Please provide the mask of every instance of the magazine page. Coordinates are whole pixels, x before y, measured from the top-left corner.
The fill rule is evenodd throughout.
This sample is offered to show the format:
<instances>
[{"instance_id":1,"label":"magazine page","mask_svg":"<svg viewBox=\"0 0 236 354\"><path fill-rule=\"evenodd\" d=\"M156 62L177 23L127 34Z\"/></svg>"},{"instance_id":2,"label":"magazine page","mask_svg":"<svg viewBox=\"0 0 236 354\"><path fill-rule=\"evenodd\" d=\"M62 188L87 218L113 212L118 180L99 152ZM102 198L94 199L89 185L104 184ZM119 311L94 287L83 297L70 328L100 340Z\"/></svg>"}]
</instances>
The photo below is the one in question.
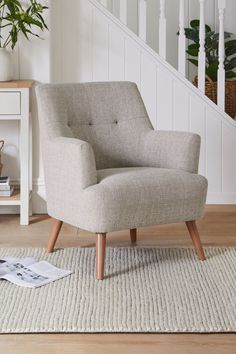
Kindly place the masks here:
<instances>
[{"instance_id":1,"label":"magazine page","mask_svg":"<svg viewBox=\"0 0 236 354\"><path fill-rule=\"evenodd\" d=\"M28 265L22 262L14 264L16 268L15 270L1 277L1 279L5 279L17 285L25 287L34 288L39 287L46 284L66 276L72 273L72 271L64 270L58 268L45 261L41 261L36 263L35 262Z\"/></svg>"},{"instance_id":2,"label":"magazine page","mask_svg":"<svg viewBox=\"0 0 236 354\"><path fill-rule=\"evenodd\" d=\"M0 277L1 277L17 269L17 264L20 263L26 266L31 265L36 262L37 262L35 259L31 258L27 258L23 259L12 257L4 257L0 259Z\"/></svg>"}]
</instances>

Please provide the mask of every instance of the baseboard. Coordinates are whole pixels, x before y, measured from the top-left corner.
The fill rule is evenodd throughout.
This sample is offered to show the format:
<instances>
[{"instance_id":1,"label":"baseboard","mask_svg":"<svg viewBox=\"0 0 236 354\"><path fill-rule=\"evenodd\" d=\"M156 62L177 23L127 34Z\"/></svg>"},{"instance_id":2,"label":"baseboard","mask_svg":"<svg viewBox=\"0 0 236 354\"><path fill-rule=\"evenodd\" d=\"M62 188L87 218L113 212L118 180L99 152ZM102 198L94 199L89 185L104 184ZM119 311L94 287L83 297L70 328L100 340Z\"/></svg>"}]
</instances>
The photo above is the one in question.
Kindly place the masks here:
<instances>
[{"instance_id":1,"label":"baseboard","mask_svg":"<svg viewBox=\"0 0 236 354\"><path fill-rule=\"evenodd\" d=\"M207 200L207 204L211 204L222 205L227 204L232 205L236 204L236 194L218 193L208 193Z\"/></svg>"}]
</instances>

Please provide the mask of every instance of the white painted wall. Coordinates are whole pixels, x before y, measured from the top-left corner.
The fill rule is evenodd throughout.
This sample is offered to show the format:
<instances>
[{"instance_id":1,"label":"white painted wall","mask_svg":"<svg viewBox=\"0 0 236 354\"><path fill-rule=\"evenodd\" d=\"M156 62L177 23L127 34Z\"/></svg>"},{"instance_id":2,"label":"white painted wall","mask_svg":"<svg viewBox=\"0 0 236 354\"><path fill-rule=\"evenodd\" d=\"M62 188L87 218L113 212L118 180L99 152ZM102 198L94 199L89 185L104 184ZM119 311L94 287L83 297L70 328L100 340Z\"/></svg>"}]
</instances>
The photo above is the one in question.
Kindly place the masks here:
<instances>
[{"instance_id":1,"label":"white painted wall","mask_svg":"<svg viewBox=\"0 0 236 354\"><path fill-rule=\"evenodd\" d=\"M44 41L34 40L30 42L22 41L15 56L15 68L16 78L27 79L34 79L41 82L62 82L104 80L129 80L137 82L141 90L146 105L154 125L161 129L173 129L197 131L202 137L202 144L200 172L208 176L210 184L208 202L215 203L236 203L236 154L236 129L235 124L214 108L213 104L209 103L190 86L183 82L169 66L165 66L147 47L141 45L132 34L115 23L98 9L88 0L51 0L50 9L50 34L45 32ZM45 197L42 165L40 157L37 112L33 94L32 96L33 145L34 167L33 175L34 179L34 212L45 212ZM0 123L0 136L6 140L7 144L4 154L4 173L8 174L15 180L19 180L19 148L18 139L19 125L14 122ZM178 0L165 0L173 5L167 8L167 16L171 15L173 20L168 23L168 37L171 42L171 46L168 50L168 60L176 66L176 57L177 35L178 21L174 14L177 9ZM148 22L148 42L156 49L158 45L157 21L152 22L150 18ZM137 31L137 19L136 0L129 0L129 15L128 26ZM158 1L148 0L148 17L158 17ZM227 11L227 27L235 26L233 12ZM197 0L190 0L191 4L190 14L193 19L197 10ZM209 8L207 13L213 17L211 4L213 0L207 0ZM232 6L236 7L236 0L227 0ZM1 208L0 212L5 212L10 210ZM118 13L117 3L113 8Z\"/></svg>"}]
</instances>

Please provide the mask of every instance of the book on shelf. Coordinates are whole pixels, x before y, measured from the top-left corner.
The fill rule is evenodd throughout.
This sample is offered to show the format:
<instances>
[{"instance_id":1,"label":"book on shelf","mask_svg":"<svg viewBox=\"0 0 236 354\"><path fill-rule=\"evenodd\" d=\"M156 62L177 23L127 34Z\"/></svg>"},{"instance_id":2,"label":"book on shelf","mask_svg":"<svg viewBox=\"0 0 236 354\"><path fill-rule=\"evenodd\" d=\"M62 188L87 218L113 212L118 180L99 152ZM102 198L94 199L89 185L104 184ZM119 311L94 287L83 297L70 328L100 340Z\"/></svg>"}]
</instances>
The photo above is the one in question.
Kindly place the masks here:
<instances>
[{"instance_id":1,"label":"book on shelf","mask_svg":"<svg viewBox=\"0 0 236 354\"><path fill-rule=\"evenodd\" d=\"M10 177L6 176L1 177L0 175L0 197L11 197L13 193L14 189L15 188L10 185Z\"/></svg>"},{"instance_id":2,"label":"book on shelf","mask_svg":"<svg viewBox=\"0 0 236 354\"><path fill-rule=\"evenodd\" d=\"M9 185L0 184L0 191L9 191L11 188L11 186Z\"/></svg>"},{"instance_id":3,"label":"book on shelf","mask_svg":"<svg viewBox=\"0 0 236 354\"><path fill-rule=\"evenodd\" d=\"M0 197L11 197L13 193L14 189L15 188L11 186L8 190L0 190Z\"/></svg>"},{"instance_id":4,"label":"book on shelf","mask_svg":"<svg viewBox=\"0 0 236 354\"><path fill-rule=\"evenodd\" d=\"M10 177L6 176L2 176L2 178L0 175L0 186L9 186L10 184Z\"/></svg>"}]
</instances>

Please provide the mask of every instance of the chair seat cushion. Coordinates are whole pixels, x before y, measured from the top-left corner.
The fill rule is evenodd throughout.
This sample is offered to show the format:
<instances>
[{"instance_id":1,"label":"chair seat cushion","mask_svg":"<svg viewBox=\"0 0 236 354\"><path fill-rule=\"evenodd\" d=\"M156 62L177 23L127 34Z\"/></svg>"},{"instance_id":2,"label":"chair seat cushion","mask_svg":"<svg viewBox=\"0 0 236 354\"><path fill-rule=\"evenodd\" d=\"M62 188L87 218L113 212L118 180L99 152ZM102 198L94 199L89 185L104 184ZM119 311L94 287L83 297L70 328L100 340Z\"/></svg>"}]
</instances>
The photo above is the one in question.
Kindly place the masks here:
<instances>
[{"instance_id":1,"label":"chair seat cushion","mask_svg":"<svg viewBox=\"0 0 236 354\"><path fill-rule=\"evenodd\" d=\"M78 226L92 232L108 232L117 230L141 227L158 224L179 222L199 219L203 214L207 190L207 180L202 176L185 172L180 170L142 167L136 167L134 168L119 168L98 170L98 184L92 186L84 190L82 195L79 225Z\"/></svg>"}]
</instances>

